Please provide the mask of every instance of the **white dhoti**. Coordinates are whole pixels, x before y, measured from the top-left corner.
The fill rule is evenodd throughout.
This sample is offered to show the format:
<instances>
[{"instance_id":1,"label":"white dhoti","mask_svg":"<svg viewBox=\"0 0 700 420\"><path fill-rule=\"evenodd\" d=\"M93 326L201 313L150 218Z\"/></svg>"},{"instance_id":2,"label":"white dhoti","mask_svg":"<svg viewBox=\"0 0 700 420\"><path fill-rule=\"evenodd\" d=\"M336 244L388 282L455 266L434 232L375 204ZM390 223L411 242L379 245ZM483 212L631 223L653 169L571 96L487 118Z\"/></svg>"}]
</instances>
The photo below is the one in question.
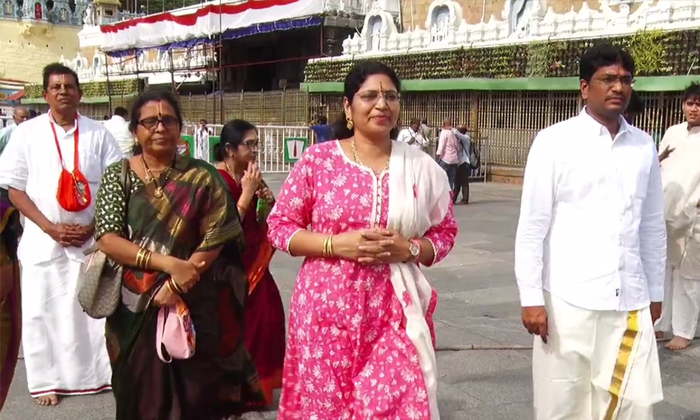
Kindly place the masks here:
<instances>
[{"instance_id":1,"label":"white dhoti","mask_svg":"<svg viewBox=\"0 0 700 420\"><path fill-rule=\"evenodd\" d=\"M675 336L691 340L695 337L700 316L700 281L684 277L678 269L668 266L667 273L662 314L656 325L656 331L671 332Z\"/></svg>"},{"instance_id":2,"label":"white dhoti","mask_svg":"<svg viewBox=\"0 0 700 420\"><path fill-rule=\"evenodd\" d=\"M663 399L658 354L650 312L648 308L627 312L586 310L571 305L546 292L545 298L549 322L548 344L544 344L539 337L535 337L533 356L533 373L535 420L649 420L653 418L652 406Z\"/></svg>"},{"instance_id":3,"label":"white dhoti","mask_svg":"<svg viewBox=\"0 0 700 420\"><path fill-rule=\"evenodd\" d=\"M33 397L51 394L68 395L76 395L97 393L111 388L111 369L105 342L105 321L92 319L85 314L76 299L76 288L80 263L62 255L47 262L35 264L23 264L21 274L22 296L22 339L29 391Z\"/></svg>"}]
</instances>

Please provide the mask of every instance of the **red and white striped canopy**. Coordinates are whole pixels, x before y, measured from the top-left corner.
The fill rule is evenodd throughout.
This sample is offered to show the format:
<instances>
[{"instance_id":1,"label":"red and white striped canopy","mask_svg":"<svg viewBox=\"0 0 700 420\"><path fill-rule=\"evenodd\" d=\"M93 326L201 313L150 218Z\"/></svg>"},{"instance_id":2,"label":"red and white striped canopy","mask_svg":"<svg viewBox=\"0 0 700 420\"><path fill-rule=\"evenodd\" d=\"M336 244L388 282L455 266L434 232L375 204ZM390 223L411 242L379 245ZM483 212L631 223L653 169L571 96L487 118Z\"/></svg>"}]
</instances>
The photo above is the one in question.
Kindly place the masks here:
<instances>
[{"instance_id":1,"label":"red and white striped canopy","mask_svg":"<svg viewBox=\"0 0 700 420\"><path fill-rule=\"evenodd\" d=\"M190 7L128 20L100 27L102 39L101 46L102 51L113 51L148 48L195 39L210 37L226 30L243 28L258 24L306 17L321 14L324 10L324 2L320 0L267 0L253 1L230 0L221 2L217 1L205 3L197 7Z\"/></svg>"}]
</instances>

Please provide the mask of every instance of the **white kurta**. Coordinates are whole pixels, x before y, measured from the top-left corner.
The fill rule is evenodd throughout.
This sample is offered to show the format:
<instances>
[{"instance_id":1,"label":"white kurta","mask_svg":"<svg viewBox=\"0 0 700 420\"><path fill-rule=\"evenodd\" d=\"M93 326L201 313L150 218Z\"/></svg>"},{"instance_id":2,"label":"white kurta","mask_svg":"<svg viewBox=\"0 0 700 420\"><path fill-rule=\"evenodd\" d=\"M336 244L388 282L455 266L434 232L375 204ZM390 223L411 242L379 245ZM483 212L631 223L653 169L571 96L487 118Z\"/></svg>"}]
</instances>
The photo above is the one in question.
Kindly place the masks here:
<instances>
[{"instance_id":1,"label":"white kurta","mask_svg":"<svg viewBox=\"0 0 700 420\"><path fill-rule=\"evenodd\" d=\"M94 320L85 315L76 298L77 278L81 263L84 259L83 250L94 241L90 240L83 248L70 247L64 248L27 218L18 251L21 268L23 345L29 390L33 397L50 394L70 395L96 393L110 388L111 372L104 337L104 320ZM62 169L48 114L44 114L23 124L16 129L0 160L0 187L24 190L37 207L51 222L87 225L93 221L95 197L104 171L108 165L121 159L122 154L115 140L100 123L81 116L78 120L79 134L79 168L88 181L92 197L92 205L82 212L66 212L58 203L56 196L59 177ZM65 165L70 172L74 167L74 128L66 132L59 126L55 126Z\"/></svg>"},{"instance_id":2,"label":"white kurta","mask_svg":"<svg viewBox=\"0 0 700 420\"><path fill-rule=\"evenodd\" d=\"M651 420L653 405L663 399L658 357L649 308L650 302L662 302L666 247L661 176L655 146L647 134L621 121L620 131L614 136L584 111L580 115L539 132L532 146L526 167L520 217L516 238L515 270L523 307L545 306L549 324L547 345L537 335L534 340L533 370L535 418L539 420L590 419Z\"/></svg>"},{"instance_id":3,"label":"white kurta","mask_svg":"<svg viewBox=\"0 0 700 420\"><path fill-rule=\"evenodd\" d=\"M660 331L672 331L674 335L687 339L694 339L700 315L700 217L697 205L700 198L700 126L689 130L686 122L669 128L664 136L660 146L661 152L669 147L675 150L661 164L664 186L665 216L668 234L668 264L663 314L655 328Z\"/></svg>"},{"instance_id":4,"label":"white kurta","mask_svg":"<svg viewBox=\"0 0 700 420\"><path fill-rule=\"evenodd\" d=\"M209 162L210 153L209 148L209 133L207 129L203 129L199 126L195 131L195 158L203 160Z\"/></svg>"}]
</instances>

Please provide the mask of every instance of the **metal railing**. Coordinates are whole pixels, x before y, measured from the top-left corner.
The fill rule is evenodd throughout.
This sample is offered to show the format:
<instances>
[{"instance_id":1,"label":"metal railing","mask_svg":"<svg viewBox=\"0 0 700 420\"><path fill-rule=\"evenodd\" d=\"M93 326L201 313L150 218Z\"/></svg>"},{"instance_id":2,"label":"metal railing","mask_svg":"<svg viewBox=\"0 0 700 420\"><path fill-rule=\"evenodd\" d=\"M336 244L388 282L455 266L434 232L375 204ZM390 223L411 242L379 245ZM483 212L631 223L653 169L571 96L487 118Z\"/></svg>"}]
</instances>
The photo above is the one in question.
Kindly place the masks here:
<instances>
[{"instance_id":1,"label":"metal railing","mask_svg":"<svg viewBox=\"0 0 700 420\"><path fill-rule=\"evenodd\" d=\"M260 142L258 153L258 162L263 173L285 173L291 170L293 163L285 159L285 153L286 139L297 138L301 138L306 139L306 145L308 146L315 143L316 139L315 133L309 128L305 126L291 126L262 125L257 126ZM212 124L207 125L210 135L210 152L213 152L213 147L217 142L223 125L219 124ZM197 125L196 123L188 122L183 129L183 133L189 135L194 135L194 131ZM209 159L211 164L213 159Z\"/></svg>"}]
</instances>

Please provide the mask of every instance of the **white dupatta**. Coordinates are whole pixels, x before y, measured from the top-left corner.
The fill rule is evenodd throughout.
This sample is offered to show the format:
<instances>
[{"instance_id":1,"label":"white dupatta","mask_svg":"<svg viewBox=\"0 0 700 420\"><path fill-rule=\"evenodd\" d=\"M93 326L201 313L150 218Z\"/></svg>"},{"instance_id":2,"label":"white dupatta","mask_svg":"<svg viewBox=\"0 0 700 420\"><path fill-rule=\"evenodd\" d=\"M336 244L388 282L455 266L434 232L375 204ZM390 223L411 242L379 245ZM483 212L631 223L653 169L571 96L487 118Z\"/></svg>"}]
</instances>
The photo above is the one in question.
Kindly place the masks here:
<instances>
[{"instance_id":1,"label":"white dupatta","mask_svg":"<svg viewBox=\"0 0 700 420\"><path fill-rule=\"evenodd\" d=\"M448 179L444 170L426 153L407 144L394 141L390 162L388 227L397 231L407 238L420 238L432 227L443 221L449 210L451 195ZM401 264L390 264L392 286L397 297L402 304L406 321L406 333L416 349L425 382L430 408L430 420L440 420L437 402L437 381L436 358L426 316L432 293L432 288L423 274L416 264ZM410 301L405 299L406 293L410 296Z\"/></svg>"}]
</instances>

